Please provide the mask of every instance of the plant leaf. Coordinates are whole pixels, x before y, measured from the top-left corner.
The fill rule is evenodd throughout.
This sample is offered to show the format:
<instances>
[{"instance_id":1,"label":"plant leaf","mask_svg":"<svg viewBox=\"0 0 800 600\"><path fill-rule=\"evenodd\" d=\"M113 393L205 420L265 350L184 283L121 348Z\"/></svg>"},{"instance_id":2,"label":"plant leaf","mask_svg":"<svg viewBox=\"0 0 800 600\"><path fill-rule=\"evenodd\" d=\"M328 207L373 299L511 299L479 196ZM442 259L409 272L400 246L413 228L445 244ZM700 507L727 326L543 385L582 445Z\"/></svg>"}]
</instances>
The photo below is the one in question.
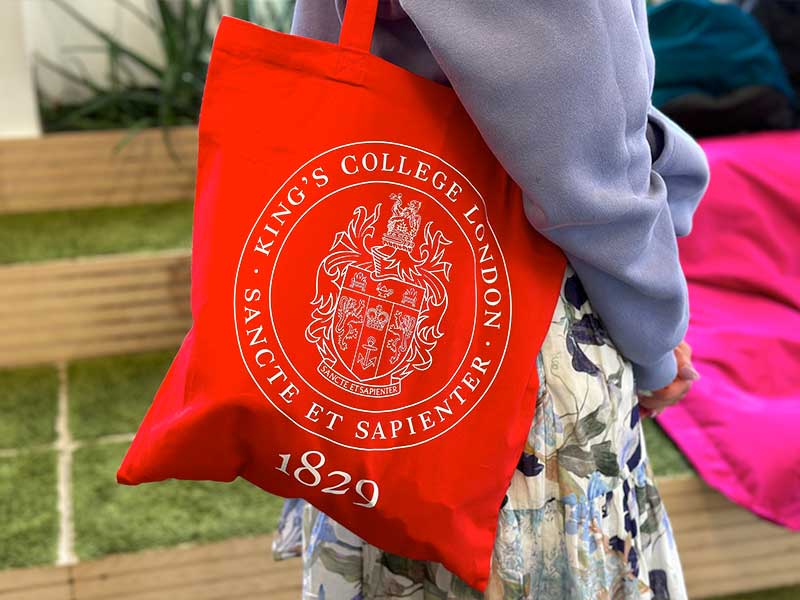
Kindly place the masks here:
<instances>
[{"instance_id":1,"label":"plant leaf","mask_svg":"<svg viewBox=\"0 0 800 600\"><path fill-rule=\"evenodd\" d=\"M96 93L103 93L104 89L87 78L72 72L64 67L49 60L42 56L37 54L35 58L36 63L41 65L71 82L79 85L87 89Z\"/></svg>"},{"instance_id":2,"label":"plant leaf","mask_svg":"<svg viewBox=\"0 0 800 600\"><path fill-rule=\"evenodd\" d=\"M106 43L116 47L118 51L127 57L155 75L160 76L161 72L160 68L140 55L140 54L116 41L113 36L104 31L88 19L72 6L63 0L51 0L72 18Z\"/></svg>"}]
</instances>

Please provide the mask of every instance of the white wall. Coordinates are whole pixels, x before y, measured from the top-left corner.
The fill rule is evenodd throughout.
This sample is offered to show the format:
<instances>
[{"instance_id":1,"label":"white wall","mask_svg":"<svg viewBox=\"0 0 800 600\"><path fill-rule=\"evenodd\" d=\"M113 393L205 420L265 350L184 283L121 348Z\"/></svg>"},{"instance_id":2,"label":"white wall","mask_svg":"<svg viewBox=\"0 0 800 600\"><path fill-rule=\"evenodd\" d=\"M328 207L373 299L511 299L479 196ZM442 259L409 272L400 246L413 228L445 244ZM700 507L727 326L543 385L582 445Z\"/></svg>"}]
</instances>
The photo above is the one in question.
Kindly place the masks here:
<instances>
[{"instance_id":1,"label":"white wall","mask_svg":"<svg viewBox=\"0 0 800 600\"><path fill-rule=\"evenodd\" d=\"M23 12L20 0L0 0L0 138L31 137L38 135L40 129L29 60L23 37Z\"/></svg>"},{"instance_id":2,"label":"white wall","mask_svg":"<svg viewBox=\"0 0 800 600\"><path fill-rule=\"evenodd\" d=\"M41 64L40 57L72 70L79 69L94 81L107 82L108 62L102 43L84 27L49 0L0 0L0 137L37 135L38 129L38 112L33 92L37 85L45 99L63 102L79 101L87 95L79 85L69 81ZM162 58L157 36L151 29L116 0L66 0L71 6L124 44L134 49L152 62L161 64ZM124 0L129 4L147 14L152 14L154 3L150 0ZM251 0L251 6L257 10L265 3L281 5L286 0ZM134 71L143 84L152 82L151 76L143 70L134 67ZM223 9L229 5L229 0L222 0Z\"/></svg>"},{"instance_id":3,"label":"white wall","mask_svg":"<svg viewBox=\"0 0 800 600\"><path fill-rule=\"evenodd\" d=\"M38 55L62 65L83 68L94 78L104 81L107 74L107 59L103 54L88 52L80 46L99 46L97 38L49 0L22 0L24 29L28 50L33 56ZM79 12L125 45L134 49L152 62L161 64L161 52L156 34L116 0L66 0ZM36 67L36 77L41 89L47 96L67 101L81 98L78 86L67 82L61 77L42 67ZM145 14L153 14L155 3L151 0L124 0ZM250 0L252 9L258 11L265 4L284 5L286 0ZM230 6L230 0L222 0L220 4L224 12ZM137 70L146 84L149 80L145 71ZM209 27L215 27L216 23L209 22ZM0 0L1 5L7 0Z\"/></svg>"},{"instance_id":4,"label":"white wall","mask_svg":"<svg viewBox=\"0 0 800 600\"><path fill-rule=\"evenodd\" d=\"M22 0L25 37L28 49L33 57L40 56L68 69L85 71L89 78L103 82L107 80L108 61L101 41L73 18L48 0ZM124 44L133 48L152 62L161 63L157 35L115 0L68 0L69 4L98 26ZM79 100L85 96L80 87L34 61L35 77L41 91L47 98L67 102ZM131 5L147 14L152 10L152 3L147 0L127 0ZM151 82L146 72L137 68L136 73L144 83ZM91 51L92 47L99 48L101 52Z\"/></svg>"}]
</instances>

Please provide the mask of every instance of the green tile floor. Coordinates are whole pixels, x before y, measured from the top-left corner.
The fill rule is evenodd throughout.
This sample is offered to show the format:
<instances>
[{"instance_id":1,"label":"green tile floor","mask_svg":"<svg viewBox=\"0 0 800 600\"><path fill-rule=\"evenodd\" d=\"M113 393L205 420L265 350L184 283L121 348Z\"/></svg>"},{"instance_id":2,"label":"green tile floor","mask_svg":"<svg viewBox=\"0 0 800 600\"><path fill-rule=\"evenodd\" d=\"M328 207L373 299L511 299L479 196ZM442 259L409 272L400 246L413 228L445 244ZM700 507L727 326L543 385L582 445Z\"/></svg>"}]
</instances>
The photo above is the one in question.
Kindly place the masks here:
<instances>
[{"instance_id":1,"label":"green tile floor","mask_svg":"<svg viewBox=\"0 0 800 600\"><path fill-rule=\"evenodd\" d=\"M32 565L53 563L56 558L56 542L58 534L58 520L56 490L56 456L53 450L24 453L13 457L0 457L0 544L0 568L22 567Z\"/></svg>"},{"instance_id":2,"label":"green tile floor","mask_svg":"<svg viewBox=\"0 0 800 600\"><path fill-rule=\"evenodd\" d=\"M281 499L271 496L241 479L231 483L170 481L133 487L117 485L114 477L128 444L99 444L80 448L74 455L73 480L74 518L76 553L82 559L98 558L110 553L127 552L156 547L167 547L188 542L210 542L234 537L261 534L274 530L280 511Z\"/></svg>"},{"instance_id":3,"label":"green tile floor","mask_svg":"<svg viewBox=\"0 0 800 600\"><path fill-rule=\"evenodd\" d=\"M56 434L54 426L57 408L58 376L54 367L37 367L13 370L0 370L0 445L0 449L25 448L54 442Z\"/></svg>"},{"instance_id":4,"label":"green tile floor","mask_svg":"<svg viewBox=\"0 0 800 600\"><path fill-rule=\"evenodd\" d=\"M175 350L119 356L95 358L76 361L68 365L69 399L69 420L73 437L78 440L89 440L103 436L135 432L149 406L153 396L169 366Z\"/></svg>"},{"instance_id":5,"label":"green tile floor","mask_svg":"<svg viewBox=\"0 0 800 600\"><path fill-rule=\"evenodd\" d=\"M69 431L73 441L71 480L71 497L73 505L74 553L78 559L90 559L113 553L267 533L275 528L282 500L268 494L243 481L224 483L175 481L132 487L117 485L114 477L128 444L118 439L136 430L175 352L171 351L76 361L66 368ZM0 370L0 551L0 569L53 563L57 558L59 529L56 432L59 380L55 367L28 369Z\"/></svg>"},{"instance_id":6,"label":"green tile floor","mask_svg":"<svg viewBox=\"0 0 800 600\"><path fill-rule=\"evenodd\" d=\"M120 439L136 429L173 357L173 350L75 361L66 367L69 434L73 438L71 496L73 504L74 554L79 559L93 559L109 554L266 533L274 529L282 501L241 480L230 484L176 481L132 487L116 485L115 473L128 444ZM0 371L0 523L0 569L53 563L58 558L59 516L57 508L57 452L54 448L59 399L59 376L54 366ZM686 460L654 423L644 421L649 451L656 473L663 475L688 471ZM725 600L794 600L800 597L800 587L729 597Z\"/></svg>"}]
</instances>

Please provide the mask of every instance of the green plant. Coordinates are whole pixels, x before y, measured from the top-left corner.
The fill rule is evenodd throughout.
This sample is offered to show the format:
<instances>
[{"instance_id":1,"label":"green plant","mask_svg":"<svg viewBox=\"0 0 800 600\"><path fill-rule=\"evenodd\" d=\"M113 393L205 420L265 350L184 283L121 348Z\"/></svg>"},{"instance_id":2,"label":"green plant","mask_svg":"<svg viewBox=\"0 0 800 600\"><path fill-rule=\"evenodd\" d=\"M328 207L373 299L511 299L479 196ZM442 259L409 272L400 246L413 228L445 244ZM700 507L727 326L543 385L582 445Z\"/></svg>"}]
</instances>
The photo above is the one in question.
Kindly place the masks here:
<instances>
[{"instance_id":1,"label":"green plant","mask_svg":"<svg viewBox=\"0 0 800 600\"><path fill-rule=\"evenodd\" d=\"M46 131L88 129L128 128L134 133L142 128L158 126L164 128L197 122L215 27L222 13L221 0L152 0L153 15L146 13L128 0L116 0L119 6L144 23L156 33L162 53L162 60L157 63L116 39L74 8L67 0L50 0L54 5L93 34L99 42L97 46L71 48L79 52L101 52L107 55L109 67L108 83L99 83L77 69L69 69L37 56L37 64L58 74L88 92L88 99L80 103L64 105L44 99L41 106L42 121ZM294 0L279 0L277 4L253 0L231 0L232 16L249 19L263 16L263 24L285 30L290 22ZM143 83L142 74L149 83ZM75 56L80 66L80 57Z\"/></svg>"}]
</instances>

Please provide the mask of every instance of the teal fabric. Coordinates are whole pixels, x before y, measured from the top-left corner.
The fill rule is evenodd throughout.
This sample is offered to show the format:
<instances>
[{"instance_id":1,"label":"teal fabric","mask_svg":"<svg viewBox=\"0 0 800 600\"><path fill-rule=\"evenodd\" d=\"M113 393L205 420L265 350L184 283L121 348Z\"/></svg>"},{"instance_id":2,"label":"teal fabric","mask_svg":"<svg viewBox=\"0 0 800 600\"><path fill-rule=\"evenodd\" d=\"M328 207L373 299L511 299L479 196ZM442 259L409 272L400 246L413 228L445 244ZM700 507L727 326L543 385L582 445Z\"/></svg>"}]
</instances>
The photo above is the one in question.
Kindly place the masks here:
<instances>
[{"instance_id":1,"label":"teal fabric","mask_svg":"<svg viewBox=\"0 0 800 600\"><path fill-rule=\"evenodd\" d=\"M708 0L671 0L648 9L650 37L657 64L653 97L654 106L660 107L673 98L692 93L720 96L742 87L753 85L765 85L773 87L785 94L795 104L797 100L779 56L767 34L756 20L736 5L715 3Z\"/></svg>"}]
</instances>

